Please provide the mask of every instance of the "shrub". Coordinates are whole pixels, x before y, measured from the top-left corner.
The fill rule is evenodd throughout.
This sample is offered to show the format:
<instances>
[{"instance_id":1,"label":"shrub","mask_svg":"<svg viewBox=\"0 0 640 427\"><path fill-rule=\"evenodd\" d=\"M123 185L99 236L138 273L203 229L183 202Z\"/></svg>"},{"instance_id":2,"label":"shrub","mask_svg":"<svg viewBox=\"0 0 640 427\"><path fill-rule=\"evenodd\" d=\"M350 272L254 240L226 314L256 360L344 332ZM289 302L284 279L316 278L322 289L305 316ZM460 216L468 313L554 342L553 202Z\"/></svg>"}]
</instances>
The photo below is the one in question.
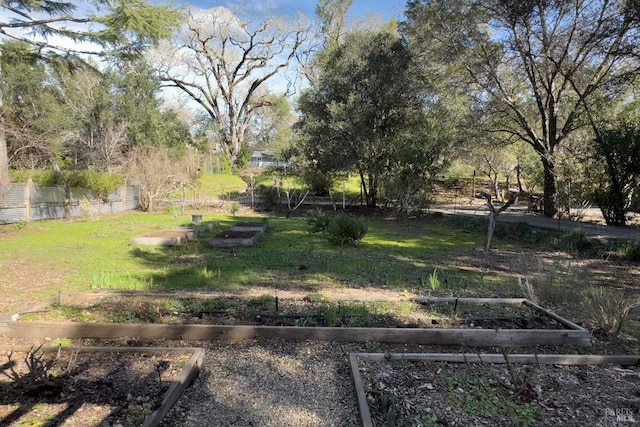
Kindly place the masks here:
<instances>
[{"instance_id":1,"label":"shrub","mask_svg":"<svg viewBox=\"0 0 640 427\"><path fill-rule=\"evenodd\" d=\"M326 230L326 236L329 241L336 244L344 245L345 243L352 244L362 239L366 234L367 230L367 226L363 218L357 217L352 217L345 214L338 214L332 218Z\"/></svg>"},{"instance_id":2,"label":"shrub","mask_svg":"<svg viewBox=\"0 0 640 427\"><path fill-rule=\"evenodd\" d=\"M94 216L95 212L93 207L90 201L85 197L83 197L79 202L79 207L81 214L82 218L91 218Z\"/></svg>"},{"instance_id":3,"label":"shrub","mask_svg":"<svg viewBox=\"0 0 640 427\"><path fill-rule=\"evenodd\" d=\"M52 186L58 184L60 176L59 173L51 169L45 170L14 170L10 171L12 179L17 182L26 183L30 178L35 185L46 186Z\"/></svg>"},{"instance_id":4,"label":"shrub","mask_svg":"<svg viewBox=\"0 0 640 427\"><path fill-rule=\"evenodd\" d=\"M591 287L586 289L584 293L583 306L585 312L592 322L607 333L617 336L620 332L624 321L626 320L631 309L640 306L640 298L636 297L632 298L625 296L622 292L602 287L597 288Z\"/></svg>"},{"instance_id":5,"label":"shrub","mask_svg":"<svg viewBox=\"0 0 640 427\"><path fill-rule=\"evenodd\" d=\"M581 227L577 227L567 233L561 235L558 240L558 244L561 249L569 252L582 251L592 248L593 244L592 240L588 237L586 231Z\"/></svg>"},{"instance_id":6,"label":"shrub","mask_svg":"<svg viewBox=\"0 0 640 427\"><path fill-rule=\"evenodd\" d=\"M640 261L640 242L632 243L634 242L628 242L621 247L620 252L621 250L621 255L624 260L631 261L635 262Z\"/></svg>"},{"instance_id":7,"label":"shrub","mask_svg":"<svg viewBox=\"0 0 640 427\"><path fill-rule=\"evenodd\" d=\"M321 209L312 209L307 214L307 221L309 232L313 234L326 231L330 223L331 219L331 215L327 212Z\"/></svg>"},{"instance_id":8,"label":"shrub","mask_svg":"<svg viewBox=\"0 0 640 427\"><path fill-rule=\"evenodd\" d=\"M123 183L123 179L120 174L116 174L92 171L88 170L80 170L76 171L63 171L60 178L60 182L68 185L72 187L88 189L96 194L105 195L112 193Z\"/></svg>"},{"instance_id":9,"label":"shrub","mask_svg":"<svg viewBox=\"0 0 640 427\"><path fill-rule=\"evenodd\" d=\"M236 214L240 209L240 205L236 202L232 202L229 208L230 213L234 218Z\"/></svg>"},{"instance_id":10,"label":"shrub","mask_svg":"<svg viewBox=\"0 0 640 427\"><path fill-rule=\"evenodd\" d=\"M257 188L257 192L260 198L260 202L264 209L278 209L280 202L280 197L277 188L273 186L267 185L259 185Z\"/></svg>"}]
</instances>

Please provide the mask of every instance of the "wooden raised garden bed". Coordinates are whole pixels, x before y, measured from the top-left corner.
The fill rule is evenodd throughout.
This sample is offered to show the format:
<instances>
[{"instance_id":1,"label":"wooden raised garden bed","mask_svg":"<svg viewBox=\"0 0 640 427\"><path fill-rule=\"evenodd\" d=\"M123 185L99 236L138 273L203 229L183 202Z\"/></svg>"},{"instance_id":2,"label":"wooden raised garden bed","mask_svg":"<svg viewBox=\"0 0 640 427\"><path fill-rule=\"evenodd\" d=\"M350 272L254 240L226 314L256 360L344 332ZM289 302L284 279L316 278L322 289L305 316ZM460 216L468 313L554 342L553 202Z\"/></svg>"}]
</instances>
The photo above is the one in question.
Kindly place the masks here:
<instances>
[{"instance_id":1,"label":"wooden raised garden bed","mask_svg":"<svg viewBox=\"0 0 640 427\"><path fill-rule=\"evenodd\" d=\"M217 248L234 247L246 247L255 245L267 228L267 222L264 221L260 222L240 222L236 224L229 229L218 234L213 238L209 240L209 246Z\"/></svg>"},{"instance_id":2,"label":"wooden raised garden bed","mask_svg":"<svg viewBox=\"0 0 640 427\"><path fill-rule=\"evenodd\" d=\"M218 223L208 223L195 226L191 226L179 227L175 229L154 231L142 236L133 237L132 242L137 245L152 246L179 246L184 244L188 241L196 238L200 232L209 231L217 227Z\"/></svg>"},{"instance_id":3,"label":"wooden raised garden bed","mask_svg":"<svg viewBox=\"0 0 640 427\"><path fill-rule=\"evenodd\" d=\"M463 425L547 425L570 423L572 425L594 425L598 420L604 425L616 425L620 421L631 422L639 415L628 397L640 391L638 384L640 357L632 355L503 354L391 353L351 353L349 357L351 374L356 393L361 425L367 427L388 423L417 422L421 425L436 425L452 423ZM635 368L627 369L605 365L614 365ZM594 383L600 384L599 388L592 387Z\"/></svg>"},{"instance_id":4,"label":"wooden raised garden bed","mask_svg":"<svg viewBox=\"0 0 640 427\"><path fill-rule=\"evenodd\" d=\"M34 422L38 425L101 425L127 425L158 426L174 404L199 373L204 357L204 350L199 348L131 347L1 347L0 352L4 357L2 369L6 374L0 378L0 418L4 424ZM31 370L25 364L31 360ZM51 367L44 369L47 363Z\"/></svg>"},{"instance_id":5,"label":"wooden raised garden bed","mask_svg":"<svg viewBox=\"0 0 640 427\"><path fill-rule=\"evenodd\" d=\"M499 303L513 306L513 314L524 308L528 310L524 323L533 325L540 324L545 328L522 329L520 316L507 316L506 324L512 328L498 327L484 328L476 325L481 323L477 318L463 327L452 328L420 324L426 327L398 327L393 324L377 325L374 312L363 308L361 317L368 321L365 325L350 322L355 319L347 318L335 327L323 325L322 311L307 311L302 314L283 312L284 302L278 303L275 297L271 303L260 297L265 306L272 306L269 311L247 311L248 318L242 321L242 307L235 305L233 311L234 323L223 318L224 310L200 308L198 313L186 312L182 321L178 311L170 311L166 313L168 317L162 317L166 309L159 300L136 301L138 305L126 308L127 312L139 312L143 306L146 311L151 310L155 323L106 323L98 317L89 323L69 322L46 322L46 317L35 317L34 321L18 321L22 316L15 313L9 321L0 323L0 333L11 337L54 338L113 338L122 337L210 340L227 339L282 338L296 340L329 340L359 342L375 341L380 342L480 346L591 345L591 335L589 331L576 324L524 299L457 299L457 310L463 304L486 304L485 309L493 310L492 306ZM419 303L452 304L448 299L430 299ZM44 304L40 304L26 311L44 310ZM123 306L114 305L109 311L123 310ZM329 313L334 317L342 315L334 309ZM179 306L187 306L180 300L176 300ZM60 305L60 298L55 298L55 302ZM208 296L215 302L216 296ZM168 298L177 298L174 294ZM127 322L136 320L127 318ZM142 318L149 318L142 313Z\"/></svg>"}]
</instances>

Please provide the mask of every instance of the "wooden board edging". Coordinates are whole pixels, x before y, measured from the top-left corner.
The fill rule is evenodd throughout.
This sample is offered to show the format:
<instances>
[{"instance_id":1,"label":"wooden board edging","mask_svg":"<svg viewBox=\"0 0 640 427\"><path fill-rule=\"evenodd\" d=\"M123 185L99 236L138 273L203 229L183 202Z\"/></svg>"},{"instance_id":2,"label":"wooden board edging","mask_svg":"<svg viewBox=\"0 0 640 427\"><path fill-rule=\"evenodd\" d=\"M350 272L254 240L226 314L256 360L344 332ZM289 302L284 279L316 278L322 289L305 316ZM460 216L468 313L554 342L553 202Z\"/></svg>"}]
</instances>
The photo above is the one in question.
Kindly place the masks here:
<instances>
[{"instance_id":1,"label":"wooden board edging","mask_svg":"<svg viewBox=\"0 0 640 427\"><path fill-rule=\"evenodd\" d=\"M503 354L476 354L470 353L464 354L444 353L349 353L350 368L356 394L358 409L360 416L360 423L362 427L372 427L373 424L365 390L358 363L359 360L381 361L388 360L427 361L439 361L459 363L506 363ZM602 365L609 364L625 366L640 365L640 356L626 355L583 355L561 354L546 354L542 355L532 354L509 354L508 358L510 362L570 365Z\"/></svg>"},{"instance_id":2,"label":"wooden board edging","mask_svg":"<svg viewBox=\"0 0 640 427\"><path fill-rule=\"evenodd\" d=\"M631 366L640 365L640 356L634 355L593 355L589 354L585 355L567 354L507 354L508 360L512 363L520 363L529 364L533 363L544 364L567 365L612 365ZM441 361L455 363L495 363L500 364L505 363L505 357L501 354L485 353L352 353L349 355L364 360L376 361L391 360L422 361Z\"/></svg>"},{"instance_id":3,"label":"wooden board edging","mask_svg":"<svg viewBox=\"0 0 640 427\"><path fill-rule=\"evenodd\" d=\"M591 345L591 335L588 331L562 330L463 329L387 328L343 328L321 327L222 325L145 324L99 323L55 322L2 322L0 326L0 335L16 338L96 338L109 339L127 337L134 337L138 339L201 340L225 340L263 338L277 339L321 341L404 343L481 346L573 345L586 346Z\"/></svg>"},{"instance_id":4,"label":"wooden board edging","mask_svg":"<svg viewBox=\"0 0 640 427\"><path fill-rule=\"evenodd\" d=\"M205 353L203 348L198 348L192 355L181 371L179 376L171 384L169 388L164 395L160 407L149 415L145 420L141 427L154 427L158 426L186 389L200 373Z\"/></svg>"},{"instance_id":5,"label":"wooden board edging","mask_svg":"<svg viewBox=\"0 0 640 427\"><path fill-rule=\"evenodd\" d=\"M435 303L459 303L482 304L492 303L499 304L521 304L528 300L524 298L484 298L462 297L419 297L413 299L414 302L422 304Z\"/></svg>"},{"instance_id":6,"label":"wooden board edging","mask_svg":"<svg viewBox=\"0 0 640 427\"><path fill-rule=\"evenodd\" d=\"M360 418L361 427L373 427L373 425L367 400L363 382L358 365L358 353L351 353L349 356L351 375L353 380L356 393L357 405Z\"/></svg>"},{"instance_id":7,"label":"wooden board edging","mask_svg":"<svg viewBox=\"0 0 640 427\"><path fill-rule=\"evenodd\" d=\"M558 322L566 327L574 330L587 331L586 329L554 313L549 310L544 308L539 305L528 300L525 300L523 304L524 304L544 313L546 315L552 318Z\"/></svg>"}]
</instances>

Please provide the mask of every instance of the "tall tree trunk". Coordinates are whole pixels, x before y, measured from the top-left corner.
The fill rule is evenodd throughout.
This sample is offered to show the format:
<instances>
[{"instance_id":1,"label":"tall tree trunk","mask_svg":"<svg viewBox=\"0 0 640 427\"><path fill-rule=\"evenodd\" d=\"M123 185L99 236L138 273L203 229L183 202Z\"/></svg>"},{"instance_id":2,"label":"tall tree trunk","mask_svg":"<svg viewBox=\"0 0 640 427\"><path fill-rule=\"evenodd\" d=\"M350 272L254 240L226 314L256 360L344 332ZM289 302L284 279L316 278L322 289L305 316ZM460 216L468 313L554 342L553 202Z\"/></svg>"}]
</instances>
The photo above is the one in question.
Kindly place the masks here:
<instances>
[{"instance_id":1,"label":"tall tree trunk","mask_svg":"<svg viewBox=\"0 0 640 427\"><path fill-rule=\"evenodd\" d=\"M544 216L552 218L558 213L558 194L557 179L555 165L552 161L543 156L542 160L544 172L544 186L543 209Z\"/></svg>"},{"instance_id":2,"label":"tall tree trunk","mask_svg":"<svg viewBox=\"0 0 640 427\"><path fill-rule=\"evenodd\" d=\"M495 210L491 210L489 214L488 219L489 220L488 225L485 242L484 251L485 255L490 252L493 236L495 229L497 219L499 212ZM488 203L491 203L490 199Z\"/></svg>"},{"instance_id":3,"label":"tall tree trunk","mask_svg":"<svg viewBox=\"0 0 640 427\"><path fill-rule=\"evenodd\" d=\"M9 176L8 153L7 143L6 139L5 122L4 106L2 89L0 87L0 185L9 183ZM0 79L2 75L2 71L0 67ZM1 59L1 52L0 54L0 61Z\"/></svg>"}]
</instances>

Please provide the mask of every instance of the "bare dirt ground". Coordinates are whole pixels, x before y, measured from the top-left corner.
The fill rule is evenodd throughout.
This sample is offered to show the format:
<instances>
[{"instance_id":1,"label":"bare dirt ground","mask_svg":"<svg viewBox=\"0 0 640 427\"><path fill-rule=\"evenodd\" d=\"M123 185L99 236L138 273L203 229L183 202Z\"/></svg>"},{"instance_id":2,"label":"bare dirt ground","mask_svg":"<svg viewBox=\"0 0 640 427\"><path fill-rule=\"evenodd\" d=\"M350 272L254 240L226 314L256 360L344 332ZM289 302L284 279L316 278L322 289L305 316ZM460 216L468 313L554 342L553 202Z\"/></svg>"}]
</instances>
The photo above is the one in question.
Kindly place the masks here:
<instances>
[{"instance_id":1,"label":"bare dirt ground","mask_svg":"<svg viewBox=\"0 0 640 427\"><path fill-rule=\"evenodd\" d=\"M147 416L159 407L163 396L190 356L188 353L141 353L81 352L41 353L38 349L40 344L34 344L31 353L16 351L3 351L0 360L0 426L48 425L75 426L81 427L114 425L129 426L141 425Z\"/></svg>"},{"instance_id":2,"label":"bare dirt ground","mask_svg":"<svg viewBox=\"0 0 640 427\"><path fill-rule=\"evenodd\" d=\"M381 426L393 419L398 425L479 426L511 426L520 425L543 426L622 426L640 424L640 373L637 367L629 368L605 366L513 365L513 375L505 365L476 363L419 362L386 361L380 362L360 361L360 369L375 425Z\"/></svg>"}]
</instances>

